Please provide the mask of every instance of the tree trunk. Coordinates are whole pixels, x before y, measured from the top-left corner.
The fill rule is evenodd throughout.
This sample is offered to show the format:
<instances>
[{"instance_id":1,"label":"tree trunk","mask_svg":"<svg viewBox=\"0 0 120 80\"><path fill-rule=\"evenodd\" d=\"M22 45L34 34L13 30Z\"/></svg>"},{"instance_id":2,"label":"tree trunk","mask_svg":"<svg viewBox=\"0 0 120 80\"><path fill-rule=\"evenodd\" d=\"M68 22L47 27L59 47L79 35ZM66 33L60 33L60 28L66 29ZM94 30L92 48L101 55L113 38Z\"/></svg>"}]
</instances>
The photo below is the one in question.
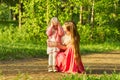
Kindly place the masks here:
<instances>
[{"instance_id":1,"label":"tree trunk","mask_svg":"<svg viewBox=\"0 0 120 80\"><path fill-rule=\"evenodd\" d=\"M82 24L83 20L83 16L82 18L83 14L82 16L83 11L83 7L81 5L80 8L80 24Z\"/></svg>"},{"instance_id":2,"label":"tree trunk","mask_svg":"<svg viewBox=\"0 0 120 80\"><path fill-rule=\"evenodd\" d=\"M88 7L88 10L89 14L88 15L88 19L87 21L90 25L91 21L91 7Z\"/></svg>"},{"instance_id":3,"label":"tree trunk","mask_svg":"<svg viewBox=\"0 0 120 80\"><path fill-rule=\"evenodd\" d=\"M9 9L9 19L7 20L11 21L12 19L11 20L12 16L12 11L13 10ZM10 8L10 5L9 6Z\"/></svg>"},{"instance_id":4,"label":"tree trunk","mask_svg":"<svg viewBox=\"0 0 120 80\"><path fill-rule=\"evenodd\" d=\"M21 0L19 0L19 28L21 28Z\"/></svg>"},{"instance_id":5,"label":"tree trunk","mask_svg":"<svg viewBox=\"0 0 120 80\"><path fill-rule=\"evenodd\" d=\"M90 37L92 41L93 38L93 34L92 36L94 25L94 0L93 0L92 5L91 18L91 34Z\"/></svg>"},{"instance_id":6,"label":"tree trunk","mask_svg":"<svg viewBox=\"0 0 120 80\"><path fill-rule=\"evenodd\" d=\"M0 5L3 1L4 0L0 0Z\"/></svg>"},{"instance_id":7,"label":"tree trunk","mask_svg":"<svg viewBox=\"0 0 120 80\"><path fill-rule=\"evenodd\" d=\"M71 14L71 20L73 21L74 20L73 11L73 5L71 8L71 12L70 10Z\"/></svg>"},{"instance_id":8,"label":"tree trunk","mask_svg":"<svg viewBox=\"0 0 120 80\"><path fill-rule=\"evenodd\" d=\"M117 8L117 3L115 2L114 1L114 5L115 11L114 9L115 13Z\"/></svg>"},{"instance_id":9,"label":"tree trunk","mask_svg":"<svg viewBox=\"0 0 120 80\"><path fill-rule=\"evenodd\" d=\"M94 25L94 0L93 0L92 7L91 18L91 26L93 29Z\"/></svg>"},{"instance_id":10,"label":"tree trunk","mask_svg":"<svg viewBox=\"0 0 120 80\"><path fill-rule=\"evenodd\" d=\"M47 25L49 22L49 0L47 0Z\"/></svg>"},{"instance_id":11,"label":"tree trunk","mask_svg":"<svg viewBox=\"0 0 120 80\"><path fill-rule=\"evenodd\" d=\"M56 10L57 12L56 17L58 17L58 3L56 1Z\"/></svg>"}]
</instances>

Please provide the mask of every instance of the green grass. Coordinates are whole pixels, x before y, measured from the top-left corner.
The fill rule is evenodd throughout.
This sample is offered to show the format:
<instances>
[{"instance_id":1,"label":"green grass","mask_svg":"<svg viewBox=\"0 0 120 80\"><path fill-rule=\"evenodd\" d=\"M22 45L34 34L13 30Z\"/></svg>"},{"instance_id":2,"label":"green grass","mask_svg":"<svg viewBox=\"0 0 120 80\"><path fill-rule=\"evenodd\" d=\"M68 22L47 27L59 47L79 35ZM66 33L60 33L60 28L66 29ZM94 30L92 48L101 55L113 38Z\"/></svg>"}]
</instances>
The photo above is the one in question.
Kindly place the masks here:
<instances>
[{"instance_id":1,"label":"green grass","mask_svg":"<svg viewBox=\"0 0 120 80\"><path fill-rule=\"evenodd\" d=\"M45 45L41 44L25 43L7 43L3 42L5 43L0 42L0 60L8 60L21 59L30 58L34 58L47 57L46 50L46 43ZM120 52L120 43L104 43L102 44L81 44L81 52L82 54L86 54L97 53L108 52L116 50L119 50Z\"/></svg>"},{"instance_id":2,"label":"green grass","mask_svg":"<svg viewBox=\"0 0 120 80\"><path fill-rule=\"evenodd\" d=\"M87 74L73 74L75 75L71 74L67 74L61 77L60 79L59 75L57 80L120 80L120 73L118 74L114 73L110 74L104 73L100 75L94 74L95 75ZM33 77L27 73L19 73L14 77L9 80L41 80L40 77L40 76ZM4 75L0 74L0 80L7 80ZM41 79L44 80L52 80L48 78L50 77L46 77L46 79ZM57 76L56 73L55 75Z\"/></svg>"},{"instance_id":3,"label":"green grass","mask_svg":"<svg viewBox=\"0 0 120 80\"><path fill-rule=\"evenodd\" d=\"M120 42L104 42L106 43L95 44L91 43L93 44L81 44L81 53L85 54L92 53L98 53L107 52L116 51L120 51Z\"/></svg>"},{"instance_id":4,"label":"green grass","mask_svg":"<svg viewBox=\"0 0 120 80\"><path fill-rule=\"evenodd\" d=\"M0 60L7 60L20 59L38 57L46 57L47 56L46 53L46 46L44 46L40 44L25 43L0 43Z\"/></svg>"},{"instance_id":5,"label":"green grass","mask_svg":"<svg viewBox=\"0 0 120 80\"><path fill-rule=\"evenodd\" d=\"M91 75L83 74L79 75L81 74L77 75L79 74L75 75L68 75L62 78L62 80L120 80L120 74L118 74L112 73L114 74L109 74L95 75Z\"/></svg>"}]
</instances>

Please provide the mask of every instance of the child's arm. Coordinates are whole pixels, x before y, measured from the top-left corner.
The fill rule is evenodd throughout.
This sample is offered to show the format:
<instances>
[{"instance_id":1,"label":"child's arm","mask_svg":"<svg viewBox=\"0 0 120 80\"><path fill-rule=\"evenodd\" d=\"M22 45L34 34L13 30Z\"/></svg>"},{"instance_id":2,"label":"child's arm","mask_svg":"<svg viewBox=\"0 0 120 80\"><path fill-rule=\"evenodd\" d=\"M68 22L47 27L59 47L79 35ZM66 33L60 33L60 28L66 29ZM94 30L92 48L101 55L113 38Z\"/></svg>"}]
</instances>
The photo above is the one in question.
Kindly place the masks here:
<instances>
[{"instance_id":1,"label":"child's arm","mask_svg":"<svg viewBox=\"0 0 120 80\"><path fill-rule=\"evenodd\" d=\"M63 36L64 35L64 31L62 27L61 28L60 23L58 23L58 34L59 36Z\"/></svg>"},{"instance_id":2,"label":"child's arm","mask_svg":"<svg viewBox=\"0 0 120 80\"><path fill-rule=\"evenodd\" d=\"M51 36L52 34L52 30L53 26L49 26L51 27L48 27L46 32L47 36Z\"/></svg>"}]
</instances>

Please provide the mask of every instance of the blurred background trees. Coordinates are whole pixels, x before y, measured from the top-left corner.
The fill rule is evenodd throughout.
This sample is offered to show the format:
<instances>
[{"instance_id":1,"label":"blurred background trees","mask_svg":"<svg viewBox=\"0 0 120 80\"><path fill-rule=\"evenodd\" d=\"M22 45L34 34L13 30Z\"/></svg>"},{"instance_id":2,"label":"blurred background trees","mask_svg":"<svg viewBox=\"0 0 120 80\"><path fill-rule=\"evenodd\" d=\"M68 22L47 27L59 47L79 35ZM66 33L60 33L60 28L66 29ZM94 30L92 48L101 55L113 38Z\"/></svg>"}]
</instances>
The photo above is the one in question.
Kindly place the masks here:
<instances>
[{"instance_id":1,"label":"blurred background trees","mask_svg":"<svg viewBox=\"0 0 120 80\"><path fill-rule=\"evenodd\" d=\"M22 42L45 43L46 39L46 35L45 32L50 19L54 16L58 17L62 25L65 21L72 20L77 24L78 30L81 36L81 43L102 43L107 41L108 42L113 42L120 41L120 0L0 0L0 24L0 41L18 42ZM6 24L10 24L11 25L6 25ZM4 28L2 27L3 25L4 27Z\"/></svg>"}]
</instances>

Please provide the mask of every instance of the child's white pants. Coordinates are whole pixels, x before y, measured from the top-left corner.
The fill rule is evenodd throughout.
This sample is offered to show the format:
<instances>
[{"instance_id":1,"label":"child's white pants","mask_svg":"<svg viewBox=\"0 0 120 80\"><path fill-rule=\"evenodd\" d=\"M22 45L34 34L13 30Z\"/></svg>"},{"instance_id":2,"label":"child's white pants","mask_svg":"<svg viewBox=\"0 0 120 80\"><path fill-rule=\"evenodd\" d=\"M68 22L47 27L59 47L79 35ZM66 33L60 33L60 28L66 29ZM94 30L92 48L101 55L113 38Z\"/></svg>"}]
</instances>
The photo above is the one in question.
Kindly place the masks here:
<instances>
[{"instance_id":1,"label":"child's white pants","mask_svg":"<svg viewBox=\"0 0 120 80\"><path fill-rule=\"evenodd\" d=\"M51 66L53 65L54 67L56 64L56 58L57 52L52 52L54 53L49 53L48 60L48 65Z\"/></svg>"}]
</instances>

